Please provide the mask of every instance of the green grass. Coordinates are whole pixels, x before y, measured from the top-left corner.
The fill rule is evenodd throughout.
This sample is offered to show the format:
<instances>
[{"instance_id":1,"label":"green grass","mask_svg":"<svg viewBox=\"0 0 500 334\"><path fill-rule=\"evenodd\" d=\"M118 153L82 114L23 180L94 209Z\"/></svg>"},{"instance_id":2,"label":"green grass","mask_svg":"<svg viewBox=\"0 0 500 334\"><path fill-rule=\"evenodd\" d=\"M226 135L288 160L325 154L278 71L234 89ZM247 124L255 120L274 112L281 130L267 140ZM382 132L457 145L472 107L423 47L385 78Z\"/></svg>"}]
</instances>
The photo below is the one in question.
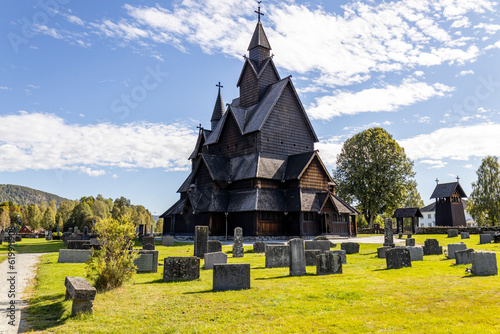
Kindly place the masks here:
<instances>
[{"instance_id":1,"label":"green grass","mask_svg":"<svg viewBox=\"0 0 500 334\"><path fill-rule=\"evenodd\" d=\"M64 244L62 240L57 240L48 241L43 238L37 238L39 239L31 238L23 238L22 241L18 241L14 243L15 252L20 253L36 253L57 252L61 248L65 248ZM0 254L8 254L8 243L4 241L0 247Z\"/></svg>"},{"instance_id":2,"label":"green grass","mask_svg":"<svg viewBox=\"0 0 500 334\"><path fill-rule=\"evenodd\" d=\"M42 257L35 290L28 311L34 329L61 333L327 333L500 333L500 314L498 304L500 297L500 276L476 277L465 273L466 265L458 266L443 256L426 256L424 261L413 262L413 267L387 271L385 261L376 257L377 244L361 244L361 254L348 255L348 261L341 275L315 276L315 267L307 267L308 276L290 277L288 268L264 269L265 254L253 254L247 246L244 258L228 258L228 263L251 263L251 290L212 292L212 270L201 270L200 279L195 281L164 283L161 274L138 274L121 288L97 295L94 305L94 314L70 317L71 301L64 301L64 276L85 276L85 264L57 264L57 254L49 254ZM158 246L161 264L165 256L189 256L193 254L193 245L177 244L171 247ZM437 238L443 246L460 240L429 236L417 237L419 244L427 238ZM482 245L490 251L497 246L493 245ZM472 237L471 244L476 249L477 240ZM224 246L222 250L228 253L232 247Z\"/></svg>"}]
</instances>

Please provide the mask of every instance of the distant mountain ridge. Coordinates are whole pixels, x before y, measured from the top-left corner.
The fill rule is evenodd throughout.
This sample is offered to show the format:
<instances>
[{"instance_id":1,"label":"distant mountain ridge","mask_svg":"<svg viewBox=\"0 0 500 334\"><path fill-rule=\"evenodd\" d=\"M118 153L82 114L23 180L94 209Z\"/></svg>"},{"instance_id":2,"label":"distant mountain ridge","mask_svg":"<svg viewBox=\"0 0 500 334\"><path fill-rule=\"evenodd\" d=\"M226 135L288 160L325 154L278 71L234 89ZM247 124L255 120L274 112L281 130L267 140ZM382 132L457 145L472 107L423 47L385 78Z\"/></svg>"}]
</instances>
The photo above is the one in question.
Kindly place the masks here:
<instances>
[{"instance_id":1,"label":"distant mountain ridge","mask_svg":"<svg viewBox=\"0 0 500 334\"><path fill-rule=\"evenodd\" d=\"M48 205L51 200L55 200L58 207L64 201L70 200L57 195L45 192L27 187L23 186L6 184L0 184L0 203L7 201L11 201L15 204L24 206L34 204L39 204L42 202L46 202Z\"/></svg>"}]
</instances>

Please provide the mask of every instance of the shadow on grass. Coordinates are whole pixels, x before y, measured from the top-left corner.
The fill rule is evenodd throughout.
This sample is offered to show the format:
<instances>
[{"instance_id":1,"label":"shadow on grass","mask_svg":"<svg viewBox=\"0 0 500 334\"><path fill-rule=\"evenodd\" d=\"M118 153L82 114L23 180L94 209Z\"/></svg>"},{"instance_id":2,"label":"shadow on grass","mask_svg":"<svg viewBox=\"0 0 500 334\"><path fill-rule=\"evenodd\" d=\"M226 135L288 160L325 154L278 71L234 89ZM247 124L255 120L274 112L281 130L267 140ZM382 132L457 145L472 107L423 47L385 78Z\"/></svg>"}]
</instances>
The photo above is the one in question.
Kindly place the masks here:
<instances>
[{"instance_id":1,"label":"shadow on grass","mask_svg":"<svg viewBox=\"0 0 500 334\"><path fill-rule=\"evenodd\" d=\"M44 330L64 324L68 318L69 314L64 315L66 310L63 304L64 298L64 293L47 295L30 300L30 304L27 309L27 315L26 319L33 330Z\"/></svg>"},{"instance_id":2,"label":"shadow on grass","mask_svg":"<svg viewBox=\"0 0 500 334\"><path fill-rule=\"evenodd\" d=\"M214 291L211 289L209 290L196 291L190 292L184 292L183 294L189 295L192 294L198 294L213 293L218 291Z\"/></svg>"},{"instance_id":3,"label":"shadow on grass","mask_svg":"<svg viewBox=\"0 0 500 334\"><path fill-rule=\"evenodd\" d=\"M267 280L280 279L285 278L300 277L298 276L282 275L284 276L269 277L261 278L257 278L254 280ZM316 274L308 273L304 274L306 275L300 275L303 276L317 276Z\"/></svg>"},{"instance_id":4,"label":"shadow on grass","mask_svg":"<svg viewBox=\"0 0 500 334\"><path fill-rule=\"evenodd\" d=\"M140 282L135 282L134 285L152 284L165 283L171 283L169 282L165 282L164 283L163 278L158 278L160 279L156 279L151 281L142 282L138 283Z\"/></svg>"}]
</instances>

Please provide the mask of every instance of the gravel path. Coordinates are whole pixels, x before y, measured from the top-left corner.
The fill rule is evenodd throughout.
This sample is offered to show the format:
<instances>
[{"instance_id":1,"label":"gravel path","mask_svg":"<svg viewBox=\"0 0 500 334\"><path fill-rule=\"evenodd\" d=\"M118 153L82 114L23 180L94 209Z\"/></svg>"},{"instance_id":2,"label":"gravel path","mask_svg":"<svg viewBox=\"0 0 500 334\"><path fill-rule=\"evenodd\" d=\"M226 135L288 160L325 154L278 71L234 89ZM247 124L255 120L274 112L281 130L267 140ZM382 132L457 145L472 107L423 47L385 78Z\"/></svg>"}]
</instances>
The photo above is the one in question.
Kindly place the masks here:
<instances>
[{"instance_id":1,"label":"gravel path","mask_svg":"<svg viewBox=\"0 0 500 334\"><path fill-rule=\"evenodd\" d=\"M26 295L24 291L36 274L37 264L40 260L41 253L33 253L19 254L15 253L15 259L14 270L11 269L8 260L6 260L0 264L0 334L9 333L22 333L27 328L25 321L21 318L24 316L23 311L27 305L26 299ZM13 301L15 308L13 325L8 323L13 320L9 317L11 314L8 309ZM14 286L15 296L9 296L11 288ZM7 280L14 278L13 285Z\"/></svg>"}]
</instances>

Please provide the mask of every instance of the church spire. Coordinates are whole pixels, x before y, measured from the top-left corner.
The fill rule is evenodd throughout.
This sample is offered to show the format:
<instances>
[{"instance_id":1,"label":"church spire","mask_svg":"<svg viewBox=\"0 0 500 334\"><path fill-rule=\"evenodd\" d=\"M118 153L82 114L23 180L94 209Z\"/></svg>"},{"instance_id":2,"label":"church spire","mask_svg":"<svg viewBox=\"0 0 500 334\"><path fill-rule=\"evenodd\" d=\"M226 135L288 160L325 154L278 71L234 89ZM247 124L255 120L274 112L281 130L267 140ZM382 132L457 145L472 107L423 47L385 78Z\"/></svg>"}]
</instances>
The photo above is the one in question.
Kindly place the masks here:
<instances>
[{"instance_id":1,"label":"church spire","mask_svg":"<svg viewBox=\"0 0 500 334\"><path fill-rule=\"evenodd\" d=\"M214 108L211 120L211 130L213 131L225 112L225 109L221 94L221 88L224 88L223 87L220 82L216 85L218 88L218 94Z\"/></svg>"},{"instance_id":2,"label":"church spire","mask_svg":"<svg viewBox=\"0 0 500 334\"><path fill-rule=\"evenodd\" d=\"M258 11L254 12L258 14L258 22L255 29L250 43L248 48L249 54L249 59L256 61L258 65L264 60L268 58L270 54L271 47L268 40L263 28L260 17L265 14L260 11L260 6L261 0L259 3Z\"/></svg>"}]
</instances>

